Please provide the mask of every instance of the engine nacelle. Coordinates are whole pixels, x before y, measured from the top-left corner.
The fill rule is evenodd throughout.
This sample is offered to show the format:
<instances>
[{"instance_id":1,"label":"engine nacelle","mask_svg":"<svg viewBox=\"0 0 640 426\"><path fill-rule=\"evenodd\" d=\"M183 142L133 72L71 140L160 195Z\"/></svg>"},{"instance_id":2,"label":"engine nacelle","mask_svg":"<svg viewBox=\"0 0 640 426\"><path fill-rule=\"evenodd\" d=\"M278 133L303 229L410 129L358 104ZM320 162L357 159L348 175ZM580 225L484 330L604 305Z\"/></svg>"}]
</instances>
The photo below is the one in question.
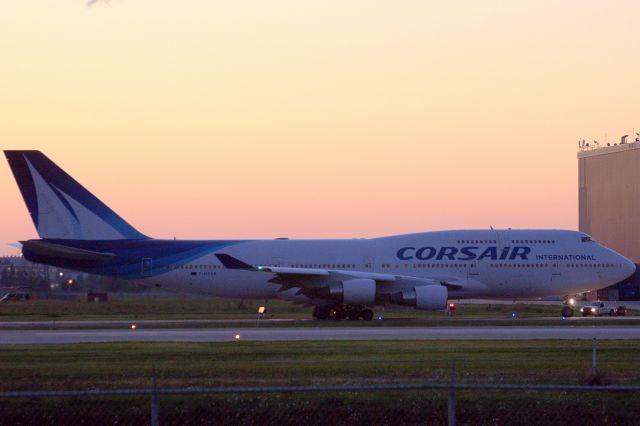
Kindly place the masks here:
<instances>
[{"instance_id":1,"label":"engine nacelle","mask_svg":"<svg viewBox=\"0 0 640 426\"><path fill-rule=\"evenodd\" d=\"M369 279L361 279L357 278L342 281L341 283L332 285L329 289L329 297L333 299L349 305L369 305L374 303L376 291L376 284L375 280Z\"/></svg>"},{"instance_id":2,"label":"engine nacelle","mask_svg":"<svg viewBox=\"0 0 640 426\"><path fill-rule=\"evenodd\" d=\"M410 306L414 306L416 309L423 310L443 310L446 308L448 300L448 291L446 287L437 285L426 285L413 288L412 290L406 290L392 295L391 300L392 303Z\"/></svg>"}]
</instances>

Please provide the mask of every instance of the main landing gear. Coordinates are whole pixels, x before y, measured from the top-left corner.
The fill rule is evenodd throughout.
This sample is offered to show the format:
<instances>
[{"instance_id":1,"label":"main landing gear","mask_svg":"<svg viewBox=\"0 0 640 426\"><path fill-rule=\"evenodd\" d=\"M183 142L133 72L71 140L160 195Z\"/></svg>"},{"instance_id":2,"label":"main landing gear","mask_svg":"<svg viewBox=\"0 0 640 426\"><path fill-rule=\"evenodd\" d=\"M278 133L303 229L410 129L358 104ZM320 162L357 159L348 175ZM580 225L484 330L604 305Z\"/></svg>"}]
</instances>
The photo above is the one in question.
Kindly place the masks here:
<instances>
[{"instance_id":1,"label":"main landing gear","mask_svg":"<svg viewBox=\"0 0 640 426\"><path fill-rule=\"evenodd\" d=\"M367 321L373 320L374 313L372 309L355 306L351 306L347 305L331 308L329 308L316 306L313 313L313 318L321 320L341 320L346 319L355 321L361 319Z\"/></svg>"}]
</instances>

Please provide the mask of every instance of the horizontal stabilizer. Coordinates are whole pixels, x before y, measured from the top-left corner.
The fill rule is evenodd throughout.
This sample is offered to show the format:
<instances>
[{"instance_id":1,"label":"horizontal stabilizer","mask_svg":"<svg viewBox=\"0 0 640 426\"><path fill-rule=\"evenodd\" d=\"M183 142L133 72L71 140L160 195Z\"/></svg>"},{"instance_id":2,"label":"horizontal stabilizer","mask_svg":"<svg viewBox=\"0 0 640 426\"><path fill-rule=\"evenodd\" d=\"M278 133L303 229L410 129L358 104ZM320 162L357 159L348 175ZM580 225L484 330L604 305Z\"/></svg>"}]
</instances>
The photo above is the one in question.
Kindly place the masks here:
<instances>
[{"instance_id":1,"label":"horizontal stabilizer","mask_svg":"<svg viewBox=\"0 0 640 426\"><path fill-rule=\"evenodd\" d=\"M100 260L107 260L116 257L116 255L112 253L91 251L37 240L31 240L27 241L23 241L23 250L27 250L32 253L40 256L60 258L71 260L83 261Z\"/></svg>"}]
</instances>

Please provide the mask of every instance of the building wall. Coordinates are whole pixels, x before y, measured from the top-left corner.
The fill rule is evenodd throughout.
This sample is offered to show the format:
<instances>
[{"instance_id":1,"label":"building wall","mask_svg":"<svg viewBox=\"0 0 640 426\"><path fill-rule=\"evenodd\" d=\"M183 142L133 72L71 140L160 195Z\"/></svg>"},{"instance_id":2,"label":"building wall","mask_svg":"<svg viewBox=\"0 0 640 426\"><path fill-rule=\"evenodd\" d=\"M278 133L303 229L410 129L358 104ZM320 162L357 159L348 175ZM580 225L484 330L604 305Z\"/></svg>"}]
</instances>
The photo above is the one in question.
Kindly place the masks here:
<instances>
[{"instance_id":1,"label":"building wall","mask_svg":"<svg viewBox=\"0 0 640 426\"><path fill-rule=\"evenodd\" d=\"M640 143L633 143L578 153L579 167L579 228L603 244L621 253L636 263L640 263Z\"/></svg>"},{"instance_id":2,"label":"building wall","mask_svg":"<svg viewBox=\"0 0 640 426\"><path fill-rule=\"evenodd\" d=\"M608 147L578 153L579 171L579 229L588 234L601 243L621 253L636 263L640 265L640 143L634 143ZM632 279L587 295L589 299L610 300L640 300L640 274L636 273Z\"/></svg>"}]
</instances>

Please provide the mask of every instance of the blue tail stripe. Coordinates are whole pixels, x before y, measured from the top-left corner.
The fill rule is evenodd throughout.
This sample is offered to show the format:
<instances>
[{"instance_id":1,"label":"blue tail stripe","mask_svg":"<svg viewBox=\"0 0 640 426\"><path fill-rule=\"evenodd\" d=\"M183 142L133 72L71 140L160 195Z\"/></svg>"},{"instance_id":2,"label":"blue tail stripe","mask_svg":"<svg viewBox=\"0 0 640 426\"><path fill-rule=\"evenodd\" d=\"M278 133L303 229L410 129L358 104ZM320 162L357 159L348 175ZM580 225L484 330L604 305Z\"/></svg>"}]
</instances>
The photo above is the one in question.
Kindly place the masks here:
<instances>
[{"instance_id":1,"label":"blue tail stripe","mask_svg":"<svg viewBox=\"0 0 640 426\"><path fill-rule=\"evenodd\" d=\"M66 199L55 186L50 186L53 191L60 201L74 218L78 221L79 221L78 217L75 211Z\"/></svg>"},{"instance_id":2,"label":"blue tail stripe","mask_svg":"<svg viewBox=\"0 0 640 426\"><path fill-rule=\"evenodd\" d=\"M35 185L30 171L23 154L29 152L37 152L35 151L4 151L12 171L17 182L22 195L35 227L38 228L38 205Z\"/></svg>"},{"instance_id":3,"label":"blue tail stripe","mask_svg":"<svg viewBox=\"0 0 640 426\"><path fill-rule=\"evenodd\" d=\"M62 191L70 196L122 234L124 238L135 239L147 239L148 237L138 231L87 190L79 183L39 151L4 151L18 183L22 194L36 226L38 228L38 205L35 187L27 161L33 166L59 197L63 198L58 190ZM65 207L70 208L69 203L63 200Z\"/></svg>"}]
</instances>

